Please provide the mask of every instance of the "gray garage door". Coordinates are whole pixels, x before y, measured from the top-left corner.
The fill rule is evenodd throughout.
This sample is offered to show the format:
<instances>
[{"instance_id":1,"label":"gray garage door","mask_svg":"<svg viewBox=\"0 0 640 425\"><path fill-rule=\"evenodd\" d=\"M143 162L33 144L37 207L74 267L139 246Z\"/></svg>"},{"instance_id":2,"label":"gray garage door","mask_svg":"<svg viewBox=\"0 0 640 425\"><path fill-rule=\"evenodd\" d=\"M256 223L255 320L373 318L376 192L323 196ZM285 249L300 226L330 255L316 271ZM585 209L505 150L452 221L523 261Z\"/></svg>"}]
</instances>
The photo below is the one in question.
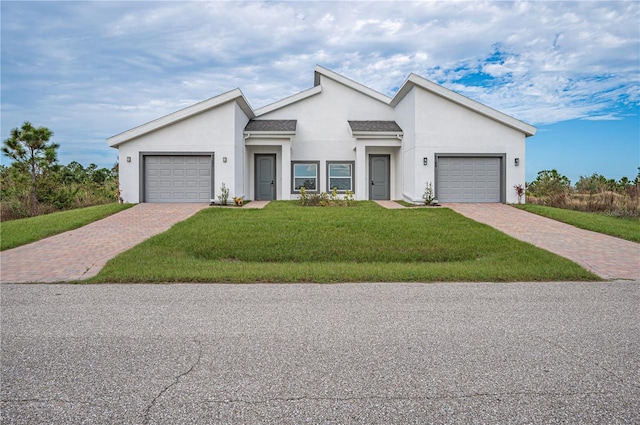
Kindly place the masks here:
<instances>
[{"instance_id":1,"label":"gray garage door","mask_svg":"<svg viewBox=\"0 0 640 425\"><path fill-rule=\"evenodd\" d=\"M144 156L145 193L144 200L151 203L158 202L168 203L173 202L210 202L211 196L211 181L212 165L211 156Z\"/></svg>"},{"instance_id":2,"label":"gray garage door","mask_svg":"<svg viewBox=\"0 0 640 425\"><path fill-rule=\"evenodd\" d=\"M497 157L444 157L440 156L437 161L436 176L436 196L439 202L501 202L501 158Z\"/></svg>"}]
</instances>

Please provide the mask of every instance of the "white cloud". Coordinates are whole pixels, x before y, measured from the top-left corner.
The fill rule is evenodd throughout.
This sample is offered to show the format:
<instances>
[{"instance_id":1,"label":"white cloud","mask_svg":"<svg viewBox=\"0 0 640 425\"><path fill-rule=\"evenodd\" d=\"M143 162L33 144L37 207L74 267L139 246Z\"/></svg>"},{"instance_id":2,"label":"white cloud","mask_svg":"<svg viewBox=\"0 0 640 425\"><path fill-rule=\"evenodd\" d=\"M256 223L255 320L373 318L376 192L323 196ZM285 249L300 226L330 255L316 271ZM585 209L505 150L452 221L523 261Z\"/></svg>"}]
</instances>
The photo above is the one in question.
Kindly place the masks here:
<instances>
[{"instance_id":1,"label":"white cloud","mask_svg":"<svg viewBox=\"0 0 640 425\"><path fill-rule=\"evenodd\" d=\"M616 119L628 106L640 103L640 28L640 2L433 2L58 2L36 3L4 2L2 8L2 137L23 121L69 123L56 130L57 138L96 140L94 134L108 136L239 86L255 108L311 87L313 66L318 63L390 96L411 71L535 125L574 119Z\"/></svg>"}]
</instances>

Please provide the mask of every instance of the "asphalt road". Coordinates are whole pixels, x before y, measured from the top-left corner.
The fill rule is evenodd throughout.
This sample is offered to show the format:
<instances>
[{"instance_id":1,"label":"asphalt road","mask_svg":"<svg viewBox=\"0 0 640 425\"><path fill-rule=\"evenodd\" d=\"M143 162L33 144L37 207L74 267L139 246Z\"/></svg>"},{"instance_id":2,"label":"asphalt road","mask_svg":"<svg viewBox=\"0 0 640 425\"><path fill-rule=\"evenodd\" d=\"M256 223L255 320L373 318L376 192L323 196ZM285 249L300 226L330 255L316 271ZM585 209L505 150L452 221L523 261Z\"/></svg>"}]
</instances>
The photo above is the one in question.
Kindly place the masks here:
<instances>
[{"instance_id":1,"label":"asphalt road","mask_svg":"<svg viewBox=\"0 0 640 425\"><path fill-rule=\"evenodd\" d=\"M640 282L590 283L263 285L1 285L1 406L2 424L84 424L329 423L640 423Z\"/></svg>"}]
</instances>

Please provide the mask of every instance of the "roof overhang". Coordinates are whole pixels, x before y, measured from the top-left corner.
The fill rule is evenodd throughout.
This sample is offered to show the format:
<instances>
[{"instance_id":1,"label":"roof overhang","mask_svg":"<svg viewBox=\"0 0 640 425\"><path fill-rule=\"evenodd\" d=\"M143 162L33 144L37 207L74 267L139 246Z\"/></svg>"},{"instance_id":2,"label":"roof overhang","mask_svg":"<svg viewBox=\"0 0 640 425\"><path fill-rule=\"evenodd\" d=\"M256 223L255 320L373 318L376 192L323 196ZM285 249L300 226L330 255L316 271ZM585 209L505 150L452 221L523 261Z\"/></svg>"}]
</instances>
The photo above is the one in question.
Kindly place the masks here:
<instances>
[{"instance_id":1,"label":"roof overhang","mask_svg":"<svg viewBox=\"0 0 640 425\"><path fill-rule=\"evenodd\" d=\"M352 131L351 133L353 138L395 138L402 139L403 132L389 132L367 131Z\"/></svg>"},{"instance_id":2,"label":"roof overhang","mask_svg":"<svg viewBox=\"0 0 640 425\"><path fill-rule=\"evenodd\" d=\"M297 124L297 120L257 120L253 119L248 122L243 132L245 141L251 138L287 138L291 139L296 134Z\"/></svg>"},{"instance_id":3,"label":"roof overhang","mask_svg":"<svg viewBox=\"0 0 640 425\"><path fill-rule=\"evenodd\" d=\"M296 132L294 131L244 131L245 138L254 137L270 137L268 138L286 137L291 138L289 137L295 136Z\"/></svg>"},{"instance_id":4,"label":"roof overhang","mask_svg":"<svg viewBox=\"0 0 640 425\"><path fill-rule=\"evenodd\" d=\"M403 132L400 126L394 121L383 121L379 120L367 121L359 121L349 120L348 122L352 137L356 138L377 139L390 139L388 138L402 140Z\"/></svg>"},{"instance_id":5,"label":"roof overhang","mask_svg":"<svg viewBox=\"0 0 640 425\"><path fill-rule=\"evenodd\" d=\"M469 98L412 73L404 83L400 89L390 101L390 105L395 108L400 102L414 87L418 87L469 109L480 114L510 127L524 133L526 137L535 135L537 129L533 126Z\"/></svg>"},{"instance_id":6,"label":"roof overhang","mask_svg":"<svg viewBox=\"0 0 640 425\"><path fill-rule=\"evenodd\" d=\"M220 106L230 102L235 101L250 120L256 116L243 94L238 88L225 93L195 104L183 109L129 130L111 137L106 140L111 147L116 147L120 144L178 122Z\"/></svg>"}]
</instances>

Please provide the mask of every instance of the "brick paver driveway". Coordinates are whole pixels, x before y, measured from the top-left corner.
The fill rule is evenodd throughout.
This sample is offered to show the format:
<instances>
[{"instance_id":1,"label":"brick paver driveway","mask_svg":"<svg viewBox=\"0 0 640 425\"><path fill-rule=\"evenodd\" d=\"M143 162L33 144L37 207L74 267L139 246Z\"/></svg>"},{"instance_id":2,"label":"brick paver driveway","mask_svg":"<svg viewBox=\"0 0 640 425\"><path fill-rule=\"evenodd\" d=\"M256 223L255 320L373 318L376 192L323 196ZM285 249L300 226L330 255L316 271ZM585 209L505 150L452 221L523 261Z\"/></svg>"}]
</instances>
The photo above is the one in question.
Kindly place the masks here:
<instances>
[{"instance_id":1,"label":"brick paver driveway","mask_svg":"<svg viewBox=\"0 0 640 425\"><path fill-rule=\"evenodd\" d=\"M579 264L588 270L605 279L627 279L640 280L640 244L590 231L584 230L544 217L540 216L503 204L477 204L447 203L446 206L463 215L476 221L487 224L515 238L522 240L569 259Z\"/></svg>"},{"instance_id":2,"label":"brick paver driveway","mask_svg":"<svg viewBox=\"0 0 640 425\"><path fill-rule=\"evenodd\" d=\"M186 219L202 209L206 208L208 204L141 204L83 227L0 253L0 283L49 282L79 280L95 276L109 259L156 234L163 232L178 222Z\"/></svg>"}]
</instances>

